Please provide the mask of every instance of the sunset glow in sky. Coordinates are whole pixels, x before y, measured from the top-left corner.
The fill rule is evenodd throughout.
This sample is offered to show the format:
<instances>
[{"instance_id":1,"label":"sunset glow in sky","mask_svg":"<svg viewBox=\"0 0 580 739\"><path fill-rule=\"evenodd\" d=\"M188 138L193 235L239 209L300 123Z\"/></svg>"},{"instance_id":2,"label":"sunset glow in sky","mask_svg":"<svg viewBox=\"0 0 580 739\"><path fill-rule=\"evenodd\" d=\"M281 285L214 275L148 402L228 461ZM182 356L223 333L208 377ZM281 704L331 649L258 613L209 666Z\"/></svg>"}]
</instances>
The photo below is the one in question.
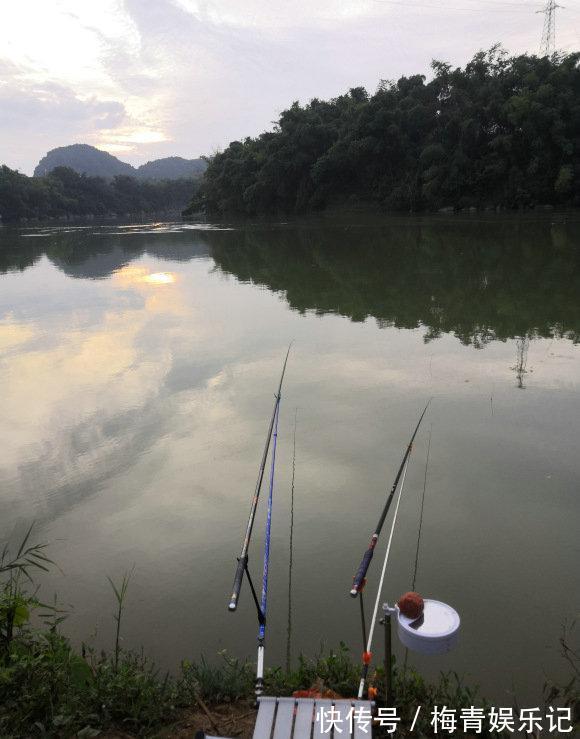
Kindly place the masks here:
<instances>
[{"instance_id":1,"label":"sunset glow in sky","mask_svg":"<svg viewBox=\"0 0 580 739\"><path fill-rule=\"evenodd\" d=\"M0 162L30 174L40 158L52 147L88 142L134 164L169 155L195 157L225 146L229 141L260 133L294 100L331 97L361 84L374 91L380 79L395 79L404 74L427 73L433 57L461 66L479 50L500 42L513 53L538 51L543 22L542 3L526 0L455 0L444 4L436 0L319 0L312 2L280 0L98 0L4 0L0 28ZM566 52L580 49L580 0L570 0L558 14L557 46Z\"/></svg>"}]
</instances>

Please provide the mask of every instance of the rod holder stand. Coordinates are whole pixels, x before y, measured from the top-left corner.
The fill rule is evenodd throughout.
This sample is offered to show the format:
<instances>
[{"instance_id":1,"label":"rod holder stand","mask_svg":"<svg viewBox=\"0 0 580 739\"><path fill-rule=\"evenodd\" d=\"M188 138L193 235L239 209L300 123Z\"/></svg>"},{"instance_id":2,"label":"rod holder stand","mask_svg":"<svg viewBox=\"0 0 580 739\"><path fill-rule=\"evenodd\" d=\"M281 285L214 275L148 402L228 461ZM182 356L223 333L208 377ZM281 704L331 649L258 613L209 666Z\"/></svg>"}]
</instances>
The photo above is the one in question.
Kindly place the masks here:
<instances>
[{"instance_id":1,"label":"rod holder stand","mask_svg":"<svg viewBox=\"0 0 580 739\"><path fill-rule=\"evenodd\" d=\"M385 648L384 663L386 693L385 697L387 706L393 706L394 694L392 660L392 634L391 625L392 617L398 613L398 606L391 606L387 603L383 603L382 609L384 614L380 621L384 627Z\"/></svg>"},{"instance_id":2,"label":"rod holder stand","mask_svg":"<svg viewBox=\"0 0 580 739\"><path fill-rule=\"evenodd\" d=\"M387 603L383 603L382 607L383 611L383 612L386 616L387 614L391 616L395 615L398 611L399 609L397 605L391 606Z\"/></svg>"}]
</instances>

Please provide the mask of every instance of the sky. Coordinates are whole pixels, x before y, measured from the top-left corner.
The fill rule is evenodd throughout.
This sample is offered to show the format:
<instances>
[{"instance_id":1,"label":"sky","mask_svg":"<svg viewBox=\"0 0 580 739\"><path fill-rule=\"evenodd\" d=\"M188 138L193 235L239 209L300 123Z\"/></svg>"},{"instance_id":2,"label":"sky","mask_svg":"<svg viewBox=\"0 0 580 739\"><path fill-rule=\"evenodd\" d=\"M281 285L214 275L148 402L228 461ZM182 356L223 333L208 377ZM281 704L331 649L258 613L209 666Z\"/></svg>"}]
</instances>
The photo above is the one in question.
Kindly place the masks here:
<instances>
[{"instance_id":1,"label":"sky","mask_svg":"<svg viewBox=\"0 0 580 739\"><path fill-rule=\"evenodd\" d=\"M404 74L428 73L432 58L461 66L477 52L500 41L510 53L538 52L541 39L545 1L523 0L322 0L120 0L3 0L0 28L0 162L29 175L47 150L73 143L89 143L135 165L160 157L176 155L192 158L224 148L229 142L269 130L281 112L295 100L305 103L314 97L331 98L361 84L373 93L381 79L396 79ZM557 10L557 47L565 52L580 50L580 0L567 0L565 9Z\"/></svg>"}]
</instances>

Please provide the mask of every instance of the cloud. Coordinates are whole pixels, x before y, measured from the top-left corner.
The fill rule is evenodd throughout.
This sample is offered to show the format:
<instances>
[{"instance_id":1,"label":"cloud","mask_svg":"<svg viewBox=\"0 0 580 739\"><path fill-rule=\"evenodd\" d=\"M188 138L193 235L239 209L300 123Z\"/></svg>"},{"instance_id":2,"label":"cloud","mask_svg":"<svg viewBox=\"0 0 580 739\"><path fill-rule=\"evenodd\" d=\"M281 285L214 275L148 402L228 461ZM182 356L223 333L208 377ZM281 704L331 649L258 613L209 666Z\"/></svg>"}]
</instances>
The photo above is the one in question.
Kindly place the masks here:
<instances>
[{"instance_id":1,"label":"cloud","mask_svg":"<svg viewBox=\"0 0 580 739\"><path fill-rule=\"evenodd\" d=\"M123 104L118 101L101 101L93 97L85 100L81 99L65 86L54 83L20 89L6 85L0 88L0 125L4 130L13 128L20 132L37 129L39 120L42 121L44 127L56 126L61 129L64 125L68 133L84 129L87 124L98 129L116 128L126 120L126 112Z\"/></svg>"},{"instance_id":2,"label":"cloud","mask_svg":"<svg viewBox=\"0 0 580 739\"><path fill-rule=\"evenodd\" d=\"M329 98L361 84L373 92L380 80L428 71L432 57L463 65L476 52L499 41L515 53L538 49L542 20L528 0L503 3L492 0L458 0L450 7L431 0L405 4L402 0L320 0L316 3L255 0L155 0L103 0L98 5L85 0L61 0L55 5L33 0L23 0L9 10L0 29L0 86L4 115L0 128L0 159L30 171L48 148L82 140L112 151L127 151L126 158L134 164L166 155L196 156L227 145L229 141L260 133L294 100L305 102L314 97ZM579 16L573 10L561 10L570 22L559 26L558 42L563 48L580 47L575 25ZM38 8L42 31L29 33L24 18ZM14 118L26 122L27 142L14 129ZM26 83L23 90L13 84L16 78Z\"/></svg>"},{"instance_id":3,"label":"cloud","mask_svg":"<svg viewBox=\"0 0 580 739\"><path fill-rule=\"evenodd\" d=\"M127 123L127 113L122 102L115 100L101 100L93 96L83 99L65 85L54 82L39 84L28 79L22 69L5 60L0 60L0 69L2 73L2 83L0 87L0 162L30 171L46 150L85 138L90 131L109 131Z\"/></svg>"}]
</instances>

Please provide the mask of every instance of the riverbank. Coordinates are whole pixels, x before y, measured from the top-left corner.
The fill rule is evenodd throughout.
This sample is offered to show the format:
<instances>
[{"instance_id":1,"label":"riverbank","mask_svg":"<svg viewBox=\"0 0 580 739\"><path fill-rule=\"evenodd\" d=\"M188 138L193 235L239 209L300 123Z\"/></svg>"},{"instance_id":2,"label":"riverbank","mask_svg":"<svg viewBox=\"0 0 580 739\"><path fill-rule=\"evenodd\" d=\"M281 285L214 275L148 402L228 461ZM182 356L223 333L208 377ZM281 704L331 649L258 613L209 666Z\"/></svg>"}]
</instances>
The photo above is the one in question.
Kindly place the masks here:
<instances>
[{"instance_id":1,"label":"riverbank","mask_svg":"<svg viewBox=\"0 0 580 739\"><path fill-rule=\"evenodd\" d=\"M0 736L13 739L28 737L103 737L107 739L128 739L145 736L167 739L184 739L201 732L227 737L251 739L256 719L253 695L254 666L248 662L239 662L222 655L221 663L210 664L202 659L194 664L184 662L179 679L162 675L140 654L122 653L118 655L75 654L66 640L52 632L36 633L34 639L18 636L12 647L9 660L0 669ZM436 684L427 684L413 668L399 668L395 665L395 700L398 736L438 736L431 722L436 708L445 706L458 717L473 708L480 710L486 721L480 736L508 736L512 733L491 731L489 717L494 710L473 688L463 685L456 674L442 675ZM300 689L314 688L314 697L353 696L360 669L343 647L338 650L313 659L300 658L298 666L288 673L279 668L268 671L266 678L266 694L289 695ZM545 690L545 707L540 714L549 714L548 706L566 706L570 708L578 730L580 718L578 684L574 680L564 688L548 685ZM384 706L384 685L382 671L378 668L372 679L377 690L376 705ZM376 725L373 736L377 738L390 736L385 726ZM476 733L463 731L459 719L453 735L470 736ZM513 706L501 709L511 711L518 721L519 711L515 697ZM418 706L422 708L418 721L412 725Z\"/></svg>"},{"instance_id":2,"label":"riverbank","mask_svg":"<svg viewBox=\"0 0 580 739\"><path fill-rule=\"evenodd\" d=\"M222 656L216 663L201 658L193 663L183 661L178 678L162 674L141 654L114 650L111 654L96 653L83 649L82 654L75 653L67 639L54 630L33 632L22 628L13 640L0 668L0 736L17 738L35 736L64 737L82 736L129 737L185 737L203 731L222 736L251 737L255 721L254 694L254 664ZM307 691L315 697L355 696L360 669L342 645L338 650L311 659L300 656L297 666L288 671L277 668L266 671L265 694L291 695L297 691ZM487 702L478 697L476 689L464 686L456 674L443 675L437 684L428 684L412 668L400 669L394 668L397 714L401 720L399 733L405 735L411 727L416 706L422 705L423 717L415 728L425 736L431 736L430 715L435 706L451 706L458 711L474 706L487 710ZM372 676L378 705L384 705L384 675L378 667Z\"/></svg>"},{"instance_id":3,"label":"riverbank","mask_svg":"<svg viewBox=\"0 0 580 739\"><path fill-rule=\"evenodd\" d=\"M254 693L255 667L250 661L236 659L222 652L210 661L201 656L194 661L182 660L178 676L161 673L142 651L137 653L121 648L125 597L130 578L126 575L118 584L110 580L116 603L116 636L111 652L97 651L84 645L77 652L60 628L68 613L55 602L51 606L40 602L23 587L19 577L29 569L26 561L48 564L41 547L31 547L11 562L4 557L0 563L0 574L10 572L0 591L0 738L41 737L100 737L123 739L147 736L168 739L185 739L201 731L220 736L251 738L255 722ZM456 673L441 674L438 681L428 683L412 666L393 662L393 692L398 736L438 736L432 717L444 706L459 717L476 708L486 720L480 736L509 736L493 730L489 718L495 710L478 693L477 687L465 685ZM310 658L303 655L289 668L270 668L265 675L265 694L280 696L305 695L316 698L348 698L356 695L361 666L342 643L337 650L329 650ZM562 640L563 653L573 670L572 679L564 686L545 684L543 715L549 716L550 706L568 707L578 729L580 718L579 656ZM369 675L377 707L385 706L386 685L383 665L375 665ZM375 726L374 737L390 736L386 726ZM513 696L513 706L501 708L519 716L517 696ZM43 624L39 629L32 626L33 614ZM454 735L473 735L460 730L459 721Z\"/></svg>"},{"instance_id":4,"label":"riverbank","mask_svg":"<svg viewBox=\"0 0 580 739\"><path fill-rule=\"evenodd\" d=\"M109 578L114 611L115 636L110 653L83 645L77 651L62 630L71 609L63 607L55 596L53 603L43 603L38 597L39 589L33 579L53 567L45 544L30 544L32 526L13 555L6 546L0 554L0 737L147 736L182 737L203 729L227 736L250 736L255 714L253 707L255 671L253 663L221 653L216 661L201 656L193 660L182 660L178 676L160 673L142 649L139 653L123 649L125 605L132 572L115 581ZM301 655L294 665L267 669L265 676L265 694L290 697L301 690L314 697L350 697L356 694L361 669L343 643L336 650L322 651L312 659ZM464 686L456 673L442 675L437 683L429 684L411 667L393 665L392 690L403 729L412 725L417 704L422 706L425 714L416 727L429 736L429 715L433 707L447 705L459 710L473 706L488 708L485 700L478 698L476 689ZM384 703L386 688L384 668L377 664L369 674L369 684L374 690L377 704Z\"/></svg>"},{"instance_id":5,"label":"riverbank","mask_svg":"<svg viewBox=\"0 0 580 739\"><path fill-rule=\"evenodd\" d=\"M139 223L145 220L170 221L181 219L181 211L177 208L160 210L142 210L133 212L119 213L113 211L101 213L74 213L70 212L52 216L50 215L22 217L18 220L3 222L0 218L0 226L14 227L25 226L32 224L36 226L62 224L88 224L95 225L128 221Z\"/></svg>"}]
</instances>

